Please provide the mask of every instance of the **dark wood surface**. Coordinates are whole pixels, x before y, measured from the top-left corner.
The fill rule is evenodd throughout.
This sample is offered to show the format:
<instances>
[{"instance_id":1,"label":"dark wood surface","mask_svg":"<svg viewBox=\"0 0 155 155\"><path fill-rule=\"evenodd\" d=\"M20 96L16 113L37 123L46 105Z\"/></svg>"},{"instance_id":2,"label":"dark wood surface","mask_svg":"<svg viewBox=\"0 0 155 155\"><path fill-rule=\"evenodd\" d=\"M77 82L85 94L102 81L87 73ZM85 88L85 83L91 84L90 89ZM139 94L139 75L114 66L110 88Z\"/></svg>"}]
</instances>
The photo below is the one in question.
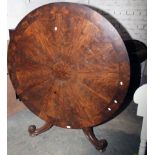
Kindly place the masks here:
<instances>
[{"instance_id":1,"label":"dark wood surface","mask_svg":"<svg viewBox=\"0 0 155 155\"><path fill-rule=\"evenodd\" d=\"M113 117L121 107L128 88L130 76L130 71L128 55L124 43L115 29L105 18L93 10L85 6L71 3L53 3L41 7L28 14L19 24L15 30L10 32L10 41L8 51L8 69L10 77L16 92L25 105L35 114L47 122L51 122L55 125L66 128L85 128L94 126L103 123ZM47 125L46 128L51 127L51 123Z\"/></svg>"},{"instance_id":2,"label":"dark wood surface","mask_svg":"<svg viewBox=\"0 0 155 155\"><path fill-rule=\"evenodd\" d=\"M105 151L105 147L106 148L108 144L106 140L104 139L98 140L95 135L92 127L87 127L89 128L84 128L83 131L86 136L91 143L95 146L95 148L101 152Z\"/></svg>"}]
</instances>

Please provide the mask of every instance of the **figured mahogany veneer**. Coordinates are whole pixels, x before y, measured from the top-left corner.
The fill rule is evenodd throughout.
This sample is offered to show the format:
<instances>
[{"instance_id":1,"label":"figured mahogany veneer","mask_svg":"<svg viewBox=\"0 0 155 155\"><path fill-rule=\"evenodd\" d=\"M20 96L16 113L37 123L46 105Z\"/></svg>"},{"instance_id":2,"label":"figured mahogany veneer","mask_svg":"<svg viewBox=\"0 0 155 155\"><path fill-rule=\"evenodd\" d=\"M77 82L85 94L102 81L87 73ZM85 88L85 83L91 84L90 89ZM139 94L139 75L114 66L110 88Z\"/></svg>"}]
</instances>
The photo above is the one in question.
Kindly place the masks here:
<instances>
[{"instance_id":1,"label":"figured mahogany veneer","mask_svg":"<svg viewBox=\"0 0 155 155\"><path fill-rule=\"evenodd\" d=\"M10 32L10 42L8 52L8 68L10 77L17 94L23 103L36 115L47 122L41 130L37 130L35 126L30 126L29 130L30 134L35 135L48 129L53 125L54 125L66 128L82 128L86 134L97 142L92 135L93 131L91 127L103 123L113 117L121 107L124 98L128 89L130 74L129 61L127 52L123 42L116 30L106 19L95 11L83 5L70 3L53 3L41 7L31 12L20 22L15 30ZM104 147L106 144L104 140ZM100 150L103 146L99 148Z\"/></svg>"}]
</instances>

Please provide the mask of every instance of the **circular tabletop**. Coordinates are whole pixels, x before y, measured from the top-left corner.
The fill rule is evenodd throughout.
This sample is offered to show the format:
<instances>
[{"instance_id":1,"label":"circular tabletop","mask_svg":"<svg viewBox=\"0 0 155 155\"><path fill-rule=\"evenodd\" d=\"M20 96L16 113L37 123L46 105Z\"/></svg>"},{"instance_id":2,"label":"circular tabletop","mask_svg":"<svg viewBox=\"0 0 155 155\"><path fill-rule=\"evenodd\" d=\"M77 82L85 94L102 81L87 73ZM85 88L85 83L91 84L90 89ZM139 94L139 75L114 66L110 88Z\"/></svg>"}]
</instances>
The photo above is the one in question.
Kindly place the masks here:
<instances>
[{"instance_id":1,"label":"circular tabletop","mask_svg":"<svg viewBox=\"0 0 155 155\"><path fill-rule=\"evenodd\" d=\"M46 121L52 121L54 125L66 128L81 128L94 126L103 123L113 117L121 107L125 96L128 90L130 75L130 69L127 51L121 38L113 26L102 16L91 8L83 5L71 3L53 3L39 7L31 12L20 22L16 28L10 35L10 40L8 52L8 69L10 77L16 92L23 103L35 114Z\"/></svg>"}]
</instances>

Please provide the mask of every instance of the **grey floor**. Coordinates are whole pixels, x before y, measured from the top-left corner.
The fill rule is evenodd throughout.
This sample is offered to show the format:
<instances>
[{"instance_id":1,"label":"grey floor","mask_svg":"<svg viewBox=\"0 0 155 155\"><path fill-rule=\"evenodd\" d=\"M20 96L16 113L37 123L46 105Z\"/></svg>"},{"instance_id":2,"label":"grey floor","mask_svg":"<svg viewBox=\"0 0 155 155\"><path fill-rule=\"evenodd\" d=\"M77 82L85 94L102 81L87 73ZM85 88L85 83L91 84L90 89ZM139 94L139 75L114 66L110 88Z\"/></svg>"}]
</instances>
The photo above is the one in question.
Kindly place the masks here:
<instances>
[{"instance_id":1,"label":"grey floor","mask_svg":"<svg viewBox=\"0 0 155 155\"><path fill-rule=\"evenodd\" d=\"M69 129L65 129L57 127L52 128L46 132L36 137L30 137L27 132L27 127L32 124L40 125L44 122L37 117L38 116L33 115L30 111L26 110L18 113L12 117L8 118L8 155L98 155L102 154L107 155L136 155L138 151L139 143L140 139L139 137L141 129L142 122L142 118L136 116L137 106L135 103L131 103L120 115L116 117L112 120L104 124L94 128L96 136L99 138L106 138L108 142L108 146L105 152L101 153L95 150L93 146L89 142L81 130Z\"/></svg>"}]
</instances>

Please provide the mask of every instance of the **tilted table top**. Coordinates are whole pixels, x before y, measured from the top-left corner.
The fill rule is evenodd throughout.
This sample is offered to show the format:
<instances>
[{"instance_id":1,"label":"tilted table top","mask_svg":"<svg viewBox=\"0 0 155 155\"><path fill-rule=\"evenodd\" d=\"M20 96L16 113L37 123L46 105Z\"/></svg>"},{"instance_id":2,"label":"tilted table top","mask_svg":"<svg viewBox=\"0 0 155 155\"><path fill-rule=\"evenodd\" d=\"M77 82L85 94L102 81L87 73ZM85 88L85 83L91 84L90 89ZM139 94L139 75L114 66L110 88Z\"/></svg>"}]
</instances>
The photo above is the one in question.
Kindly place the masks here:
<instances>
[{"instance_id":1,"label":"tilted table top","mask_svg":"<svg viewBox=\"0 0 155 155\"><path fill-rule=\"evenodd\" d=\"M8 68L11 80L16 91L23 103L34 113L45 121L52 121L56 126L71 128L80 128L89 127L103 123L111 118L121 107L129 85L130 71L128 55L123 42L121 38L113 26L101 15L88 7L79 4L67 3L53 3L41 7L31 12L20 22L15 30L11 33L8 54Z\"/></svg>"}]
</instances>

